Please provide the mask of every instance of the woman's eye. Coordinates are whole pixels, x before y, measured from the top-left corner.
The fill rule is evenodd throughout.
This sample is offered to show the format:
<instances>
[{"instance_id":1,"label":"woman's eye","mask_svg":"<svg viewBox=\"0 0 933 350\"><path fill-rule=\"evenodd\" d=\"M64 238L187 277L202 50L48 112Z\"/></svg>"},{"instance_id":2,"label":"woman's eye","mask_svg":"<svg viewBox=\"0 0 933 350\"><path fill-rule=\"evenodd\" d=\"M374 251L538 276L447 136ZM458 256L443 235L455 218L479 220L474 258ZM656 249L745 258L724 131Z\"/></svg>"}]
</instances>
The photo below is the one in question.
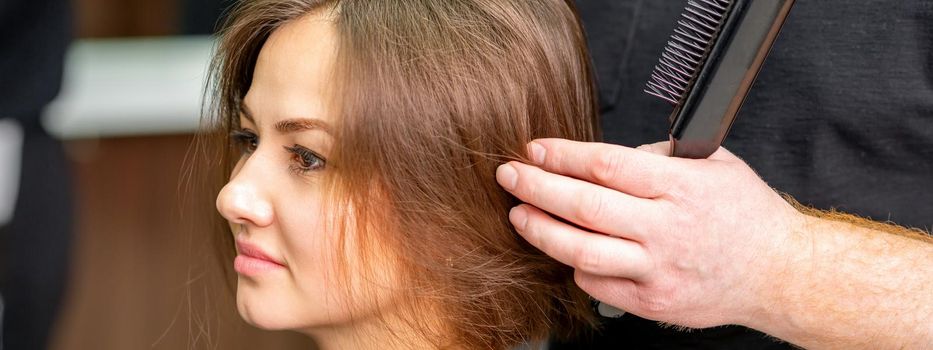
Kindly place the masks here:
<instances>
[{"instance_id":1,"label":"woman's eye","mask_svg":"<svg viewBox=\"0 0 933 350\"><path fill-rule=\"evenodd\" d=\"M293 158L295 162L293 169L301 173L323 169L326 163L325 159L314 152L300 145L295 145L290 147L285 147L286 150L293 154Z\"/></svg>"},{"instance_id":2,"label":"woman's eye","mask_svg":"<svg viewBox=\"0 0 933 350\"><path fill-rule=\"evenodd\" d=\"M259 139L255 132L248 129L240 129L232 132L231 135L231 140L240 150L242 154L250 154L254 152L258 147Z\"/></svg>"}]
</instances>

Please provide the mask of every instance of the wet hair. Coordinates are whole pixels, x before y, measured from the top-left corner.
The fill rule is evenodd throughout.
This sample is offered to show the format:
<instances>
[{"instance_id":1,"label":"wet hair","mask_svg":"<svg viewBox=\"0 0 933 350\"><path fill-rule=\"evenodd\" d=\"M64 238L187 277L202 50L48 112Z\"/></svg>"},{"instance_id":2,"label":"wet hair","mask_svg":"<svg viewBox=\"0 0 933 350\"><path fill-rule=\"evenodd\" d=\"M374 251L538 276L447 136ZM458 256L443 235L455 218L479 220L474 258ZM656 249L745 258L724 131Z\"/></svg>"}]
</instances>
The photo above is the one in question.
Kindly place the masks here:
<instances>
[{"instance_id":1,"label":"wet hair","mask_svg":"<svg viewBox=\"0 0 933 350\"><path fill-rule=\"evenodd\" d=\"M239 157L226 135L239 128L240 105L250 85L259 51L274 29L316 11L325 11L337 32L334 102L337 110L334 142L323 184L332 213L344 213L334 229L341 235L354 235L353 249L363 252L342 264L368 267L354 271L378 271L388 258L403 288L408 322L439 347L500 348L571 332L580 325L592 324L593 316L587 296L573 283L573 270L550 258L520 238L508 221L508 210L520 203L495 182L496 167L509 160L527 160L525 144L537 138L552 137L595 142L598 130L594 83L583 31L572 1L554 0L395 0L258 0L241 2L230 14L222 31L212 67L212 110L206 120L214 133L217 166L219 182L225 182ZM234 253L231 234L218 235L223 257ZM445 323L443 330L421 323L425 315ZM369 293L385 293L373 285Z\"/></svg>"}]
</instances>

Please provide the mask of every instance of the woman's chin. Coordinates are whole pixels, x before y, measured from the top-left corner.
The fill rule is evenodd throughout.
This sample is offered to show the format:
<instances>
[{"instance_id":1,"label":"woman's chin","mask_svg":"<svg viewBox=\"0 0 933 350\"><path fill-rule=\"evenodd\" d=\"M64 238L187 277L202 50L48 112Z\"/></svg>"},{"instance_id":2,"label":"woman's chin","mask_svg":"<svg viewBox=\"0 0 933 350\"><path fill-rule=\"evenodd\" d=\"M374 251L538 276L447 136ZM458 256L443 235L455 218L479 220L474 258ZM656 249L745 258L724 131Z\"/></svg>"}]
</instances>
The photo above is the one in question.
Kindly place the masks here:
<instances>
[{"instance_id":1,"label":"woman's chin","mask_svg":"<svg viewBox=\"0 0 933 350\"><path fill-rule=\"evenodd\" d=\"M283 330L299 328L300 325L291 324L293 320L288 319L289 315L295 310L281 310L280 306L275 304L280 300L270 297L263 297L254 290L244 290L238 287L236 300L238 313L245 322L260 329L269 330Z\"/></svg>"},{"instance_id":2,"label":"woman's chin","mask_svg":"<svg viewBox=\"0 0 933 350\"><path fill-rule=\"evenodd\" d=\"M321 317L328 314L327 310L306 306L307 300L297 299L293 296L278 290L258 288L254 285L246 285L240 284L237 289L236 296L236 304L239 315L247 323L257 328L265 330L300 330L317 327L325 327L331 324L332 320Z\"/></svg>"},{"instance_id":3,"label":"woman's chin","mask_svg":"<svg viewBox=\"0 0 933 350\"><path fill-rule=\"evenodd\" d=\"M240 278L237 283L236 302L238 313L245 322L255 327L266 330L295 330L302 331L314 329L327 329L344 326L362 319L367 319L379 313L380 305L394 305L391 299L378 302L350 305L346 298L338 298L327 291L336 288L322 288L309 293L286 283L273 283L269 280L259 284L255 280ZM354 300L366 300L364 297Z\"/></svg>"},{"instance_id":4,"label":"woman's chin","mask_svg":"<svg viewBox=\"0 0 933 350\"><path fill-rule=\"evenodd\" d=\"M281 324L281 320L277 320L271 317L261 310L254 310L249 304L239 303L238 301L238 311L242 319L247 323L257 328L267 330L280 330L287 329Z\"/></svg>"}]
</instances>

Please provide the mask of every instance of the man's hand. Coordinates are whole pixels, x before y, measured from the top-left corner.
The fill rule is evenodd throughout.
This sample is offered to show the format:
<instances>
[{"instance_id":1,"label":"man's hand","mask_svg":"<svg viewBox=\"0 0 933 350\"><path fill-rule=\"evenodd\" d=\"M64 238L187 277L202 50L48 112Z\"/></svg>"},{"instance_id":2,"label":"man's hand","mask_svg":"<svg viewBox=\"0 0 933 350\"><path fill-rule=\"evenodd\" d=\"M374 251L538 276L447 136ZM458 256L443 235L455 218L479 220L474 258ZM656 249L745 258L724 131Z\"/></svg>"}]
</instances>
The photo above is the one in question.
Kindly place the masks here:
<instances>
[{"instance_id":1,"label":"man's hand","mask_svg":"<svg viewBox=\"0 0 933 350\"><path fill-rule=\"evenodd\" d=\"M933 328L929 323L933 278L933 245L857 225L821 219L802 214L767 185L741 160L723 148L704 160L669 158L669 142L647 145L635 149L614 145L542 138L527 145L533 165L511 162L498 168L497 182L525 203L512 209L509 219L524 238L550 256L576 269L576 282L584 290L601 301L648 319L697 328L729 324L746 325L805 347L908 347L933 342Z\"/></svg>"},{"instance_id":2,"label":"man's hand","mask_svg":"<svg viewBox=\"0 0 933 350\"><path fill-rule=\"evenodd\" d=\"M800 246L790 235L801 220L799 213L761 180L745 163L723 148L705 160L667 158L669 143L648 145L635 149L606 144L584 143L555 139L543 139L529 144L529 154L537 166L513 162L498 168L497 177L501 185L527 204L513 209L509 217L520 234L532 244L558 260L576 268L576 280L580 287L597 299L642 317L689 327L708 327L726 324L743 324L748 316L757 313L765 294L772 293L769 278L788 256L783 251ZM548 213L572 222L576 227L560 221Z\"/></svg>"}]
</instances>

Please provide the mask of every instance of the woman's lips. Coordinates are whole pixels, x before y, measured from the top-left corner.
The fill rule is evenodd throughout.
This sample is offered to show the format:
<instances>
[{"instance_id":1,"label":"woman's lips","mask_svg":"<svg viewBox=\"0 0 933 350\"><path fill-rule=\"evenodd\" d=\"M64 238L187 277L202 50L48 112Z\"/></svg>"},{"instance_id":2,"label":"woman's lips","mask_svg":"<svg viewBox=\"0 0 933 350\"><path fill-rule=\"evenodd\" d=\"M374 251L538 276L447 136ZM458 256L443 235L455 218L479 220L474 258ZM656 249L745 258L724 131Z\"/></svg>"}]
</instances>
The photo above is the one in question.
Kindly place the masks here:
<instances>
[{"instance_id":1,"label":"woman's lips","mask_svg":"<svg viewBox=\"0 0 933 350\"><path fill-rule=\"evenodd\" d=\"M234 260L234 268L237 273L247 276L255 276L265 272L282 269L286 268L284 264L272 258L258 247L242 240L238 239L236 243L238 254Z\"/></svg>"}]
</instances>

